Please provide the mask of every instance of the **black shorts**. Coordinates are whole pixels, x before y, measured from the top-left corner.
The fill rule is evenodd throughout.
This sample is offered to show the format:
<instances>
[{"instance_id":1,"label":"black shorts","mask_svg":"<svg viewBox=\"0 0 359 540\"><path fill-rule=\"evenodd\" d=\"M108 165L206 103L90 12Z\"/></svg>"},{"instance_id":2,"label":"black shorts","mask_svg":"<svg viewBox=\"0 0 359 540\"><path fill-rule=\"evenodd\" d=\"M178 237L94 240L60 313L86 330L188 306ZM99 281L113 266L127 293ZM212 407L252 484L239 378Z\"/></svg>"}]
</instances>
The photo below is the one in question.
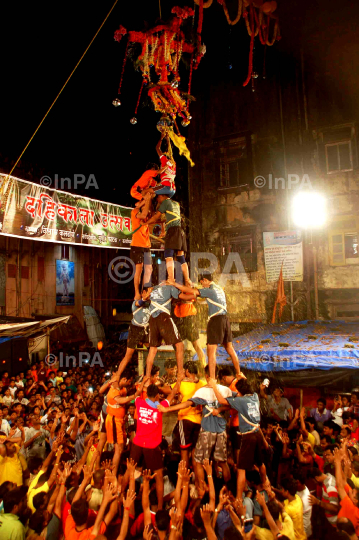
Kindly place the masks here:
<instances>
[{"instance_id":1,"label":"black shorts","mask_svg":"<svg viewBox=\"0 0 359 540\"><path fill-rule=\"evenodd\" d=\"M131 323L129 327L128 337L127 342L127 347L131 349L135 349L138 344L141 343L147 343L149 339L148 334L145 329L144 327L137 326Z\"/></svg>"},{"instance_id":2,"label":"black shorts","mask_svg":"<svg viewBox=\"0 0 359 540\"><path fill-rule=\"evenodd\" d=\"M237 450L240 448L241 442L241 434L238 432L239 428L240 427L230 427L228 432L229 438L231 442L232 448L233 450Z\"/></svg>"},{"instance_id":3,"label":"black shorts","mask_svg":"<svg viewBox=\"0 0 359 540\"><path fill-rule=\"evenodd\" d=\"M201 428L201 424L195 423L187 419L179 420L176 425L173 432L174 437L179 440L179 444L181 449L186 449L192 446L195 447L198 439L199 433Z\"/></svg>"},{"instance_id":4,"label":"black shorts","mask_svg":"<svg viewBox=\"0 0 359 540\"><path fill-rule=\"evenodd\" d=\"M207 344L212 345L218 345L226 344L232 342L232 334L229 319L227 315L215 315L208 321L207 330Z\"/></svg>"},{"instance_id":5,"label":"black shorts","mask_svg":"<svg viewBox=\"0 0 359 540\"><path fill-rule=\"evenodd\" d=\"M197 315L190 315L190 316L179 318L175 316L173 318L174 322L176 325L181 336L182 340L186 339L193 343L199 339L199 334L197 320Z\"/></svg>"},{"instance_id":6,"label":"black shorts","mask_svg":"<svg viewBox=\"0 0 359 540\"><path fill-rule=\"evenodd\" d=\"M155 448L144 448L132 443L130 454L130 458L134 460L134 461L139 467L142 466L146 469L149 469L153 472L163 468L163 464L162 451L160 445Z\"/></svg>"},{"instance_id":7,"label":"black shorts","mask_svg":"<svg viewBox=\"0 0 359 540\"><path fill-rule=\"evenodd\" d=\"M149 341L150 347L158 347L162 345L162 338L166 345L174 345L178 343L182 342L182 340L178 330L173 320L168 314L164 313L160 313L157 317L150 317L149 324Z\"/></svg>"},{"instance_id":8,"label":"black shorts","mask_svg":"<svg viewBox=\"0 0 359 540\"><path fill-rule=\"evenodd\" d=\"M165 238L165 244L164 249L172 249L176 251L182 251L187 252L187 246L186 237L184 232L182 228L178 226L172 226L174 227L169 227L166 233Z\"/></svg>"},{"instance_id":9,"label":"black shorts","mask_svg":"<svg viewBox=\"0 0 359 540\"><path fill-rule=\"evenodd\" d=\"M143 264L150 265L152 264L150 248L131 246L130 251L130 257L133 262L137 265L138 264Z\"/></svg>"},{"instance_id":10,"label":"black shorts","mask_svg":"<svg viewBox=\"0 0 359 540\"><path fill-rule=\"evenodd\" d=\"M262 434L259 430L252 433L242 434L241 438L241 442L237 466L238 469L249 471L253 469L254 465L260 466L263 463L265 454L265 447Z\"/></svg>"}]
</instances>

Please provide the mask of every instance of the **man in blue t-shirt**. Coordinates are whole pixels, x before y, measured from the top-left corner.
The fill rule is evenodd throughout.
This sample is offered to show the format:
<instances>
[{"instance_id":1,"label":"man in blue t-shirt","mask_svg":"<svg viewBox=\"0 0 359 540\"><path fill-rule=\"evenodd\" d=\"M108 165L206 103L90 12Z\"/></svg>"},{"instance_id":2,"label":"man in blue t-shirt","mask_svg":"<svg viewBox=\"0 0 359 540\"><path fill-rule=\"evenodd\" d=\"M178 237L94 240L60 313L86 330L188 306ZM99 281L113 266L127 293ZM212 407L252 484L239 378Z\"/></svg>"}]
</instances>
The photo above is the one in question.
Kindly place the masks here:
<instances>
[{"instance_id":1,"label":"man in blue t-shirt","mask_svg":"<svg viewBox=\"0 0 359 540\"><path fill-rule=\"evenodd\" d=\"M149 342L150 348L146 364L146 375L150 376L155 356L158 348L164 339L165 345L172 345L175 349L178 372L178 377L183 371L183 362L184 346L181 337L175 324L171 316L171 304L172 298L187 300L193 298L193 296L180 293L178 289L173 286L163 283L150 289L150 304L149 309L150 313L149 326Z\"/></svg>"},{"instance_id":2,"label":"man in blue t-shirt","mask_svg":"<svg viewBox=\"0 0 359 540\"><path fill-rule=\"evenodd\" d=\"M199 281L202 285L202 289L181 286L177 282L173 285L183 292L198 297L205 298L208 304L209 316L207 327L207 349L209 370L211 379L215 377L216 355L217 345L223 345L232 360L235 370L237 379L246 377L241 373L238 359L232 344L232 335L230 323L227 313L226 297L223 288L212 281L212 276L199 276Z\"/></svg>"},{"instance_id":3,"label":"man in blue t-shirt","mask_svg":"<svg viewBox=\"0 0 359 540\"><path fill-rule=\"evenodd\" d=\"M230 407L238 411L239 425L239 429L242 436L242 440L237 463L237 498L242 501L242 496L245 485L246 478L245 473L253 469L254 465L258 466L263 484L266 479L266 468L263 462L263 456L266 449L265 441L260 426L260 418L259 399L257 393L254 393L250 385L247 380L242 379L237 382L236 387L238 393L238 397L223 397L222 393L220 392L214 379L209 379L208 384L213 390L219 402L223 406L229 404Z\"/></svg>"},{"instance_id":4,"label":"man in blue t-shirt","mask_svg":"<svg viewBox=\"0 0 359 540\"><path fill-rule=\"evenodd\" d=\"M149 300L151 289L144 289L142 293L142 299L136 300L132 303L132 311L133 317L129 327L126 353L119 366L117 374L120 376L130 361L138 344L141 343L148 343L149 339L148 332L150 313L149 307L150 303Z\"/></svg>"}]
</instances>

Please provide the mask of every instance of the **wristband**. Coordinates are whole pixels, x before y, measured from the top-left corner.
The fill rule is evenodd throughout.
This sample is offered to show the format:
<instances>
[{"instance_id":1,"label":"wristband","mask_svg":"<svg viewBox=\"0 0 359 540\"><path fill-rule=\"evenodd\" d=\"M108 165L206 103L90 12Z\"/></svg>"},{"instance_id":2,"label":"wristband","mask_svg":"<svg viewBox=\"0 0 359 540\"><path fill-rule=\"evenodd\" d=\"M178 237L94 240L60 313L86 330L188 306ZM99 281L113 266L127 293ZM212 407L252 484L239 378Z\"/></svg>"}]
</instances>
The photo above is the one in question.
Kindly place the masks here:
<instances>
[{"instance_id":1,"label":"wristband","mask_svg":"<svg viewBox=\"0 0 359 540\"><path fill-rule=\"evenodd\" d=\"M207 478L212 478L212 475L207 475Z\"/></svg>"},{"instance_id":2,"label":"wristband","mask_svg":"<svg viewBox=\"0 0 359 540\"><path fill-rule=\"evenodd\" d=\"M177 530L177 527L173 525L171 525L171 529L176 530Z\"/></svg>"},{"instance_id":3,"label":"wristband","mask_svg":"<svg viewBox=\"0 0 359 540\"><path fill-rule=\"evenodd\" d=\"M128 507L124 507L125 512L126 511L129 511L131 509Z\"/></svg>"},{"instance_id":4,"label":"wristband","mask_svg":"<svg viewBox=\"0 0 359 540\"><path fill-rule=\"evenodd\" d=\"M220 510L217 508L215 510L216 513L219 513Z\"/></svg>"}]
</instances>

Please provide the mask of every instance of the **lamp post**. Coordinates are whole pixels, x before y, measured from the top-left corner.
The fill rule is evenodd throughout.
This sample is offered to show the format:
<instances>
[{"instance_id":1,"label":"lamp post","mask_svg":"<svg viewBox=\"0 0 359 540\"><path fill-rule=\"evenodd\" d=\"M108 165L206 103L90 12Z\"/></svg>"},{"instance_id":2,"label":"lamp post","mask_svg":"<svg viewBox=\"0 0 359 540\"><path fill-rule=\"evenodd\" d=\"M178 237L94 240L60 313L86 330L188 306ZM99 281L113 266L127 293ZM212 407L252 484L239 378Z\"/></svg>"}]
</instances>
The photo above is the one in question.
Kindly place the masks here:
<instances>
[{"instance_id":1,"label":"lamp post","mask_svg":"<svg viewBox=\"0 0 359 540\"><path fill-rule=\"evenodd\" d=\"M317 255L317 249L312 240L312 235L313 231L322 228L325 224L327 215L326 208L326 200L323 195L314 191L309 192L300 192L295 195L292 200L292 219L294 224L300 228L307 230L310 234L311 240L313 259L314 290L315 308L315 317L317 321L319 318L318 280Z\"/></svg>"}]
</instances>

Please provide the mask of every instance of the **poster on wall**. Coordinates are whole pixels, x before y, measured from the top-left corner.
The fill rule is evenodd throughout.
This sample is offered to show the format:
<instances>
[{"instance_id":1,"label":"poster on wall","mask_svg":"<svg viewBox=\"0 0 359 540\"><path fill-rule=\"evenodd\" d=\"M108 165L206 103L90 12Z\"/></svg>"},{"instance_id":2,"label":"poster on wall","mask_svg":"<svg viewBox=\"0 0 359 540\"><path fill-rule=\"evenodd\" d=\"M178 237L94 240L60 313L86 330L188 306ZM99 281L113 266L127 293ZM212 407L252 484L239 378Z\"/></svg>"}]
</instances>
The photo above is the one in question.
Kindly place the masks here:
<instances>
[{"instance_id":1,"label":"poster on wall","mask_svg":"<svg viewBox=\"0 0 359 540\"><path fill-rule=\"evenodd\" d=\"M56 260L56 306L75 306L75 263L70 261L62 260Z\"/></svg>"},{"instance_id":2,"label":"poster on wall","mask_svg":"<svg viewBox=\"0 0 359 540\"><path fill-rule=\"evenodd\" d=\"M270 283L278 281L281 268L283 263L283 277L284 281L303 281L303 252L302 233L298 230L293 231L273 232L263 232L264 255L266 274L266 282Z\"/></svg>"},{"instance_id":3,"label":"poster on wall","mask_svg":"<svg viewBox=\"0 0 359 540\"><path fill-rule=\"evenodd\" d=\"M129 249L132 239L131 208L86 197L50 188L13 177L0 174L0 234L35 240L62 243L87 245L97 247ZM151 228L151 248L155 250L163 249L163 244L158 237L154 224Z\"/></svg>"}]
</instances>

